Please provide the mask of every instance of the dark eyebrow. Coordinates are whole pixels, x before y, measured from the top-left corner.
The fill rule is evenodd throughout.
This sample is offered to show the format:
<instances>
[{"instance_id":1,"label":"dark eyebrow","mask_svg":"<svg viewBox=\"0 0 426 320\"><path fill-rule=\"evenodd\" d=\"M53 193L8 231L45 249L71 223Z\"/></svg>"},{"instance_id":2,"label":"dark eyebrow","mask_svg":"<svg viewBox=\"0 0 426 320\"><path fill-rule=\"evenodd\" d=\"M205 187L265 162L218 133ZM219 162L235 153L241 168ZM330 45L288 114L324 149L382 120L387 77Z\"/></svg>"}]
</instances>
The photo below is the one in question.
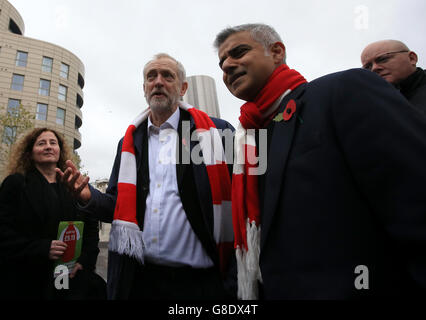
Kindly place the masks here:
<instances>
[{"instance_id":1,"label":"dark eyebrow","mask_svg":"<svg viewBox=\"0 0 426 320\"><path fill-rule=\"evenodd\" d=\"M151 69L147 71L146 75L147 79L149 76L157 76L155 75L160 74L163 76L171 76L172 78L176 78L176 74L171 70L167 69Z\"/></svg>"},{"instance_id":2,"label":"dark eyebrow","mask_svg":"<svg viewBox=\"0 0 426 320\"><path fill-rule=\"evenodd\" d=\"M384 54L384 55L379 56L374 60L377 61L381 61L386 60L391 58L392 56L388 54Z\"/></svg>"},{"instance_id":3,"label":"dark eyebrow","mask_svg":"<svg viewBox=\"0 0 426 320\"><path fill-rule=\"evenodd\" d=\"M147 76L157 73L157 70L153 69L149 70L148 70L146 74L146 76Z\"/></svg>"},{"instance_id":4,"label":"dark eyebrow","mask_svg":"<svg viewBox=\"0 0 426 320\"><path fill-rule=\"evenodd\" d=\"M173 76L171 77L175 78L174 72L170 71L172 70L162 69L164 70L160 70L160 72L163 76L167 75L168 76Z\"/></svg>"},{"instance_id":5,"label":"dark eyebrow","mask_svg":"<svg viewBox=\"0 0 426 320\"><path fill-rule=\"evenodd\" d=\"M223 63L229 55L230 56L234 58L239 56L239 50L243 49L247 49L249 50L253 48L250 45L246 44L240 44L228 51L228 54L223 56L219 63L220 68L222 68Z\"/></svg>"}]
</instances>

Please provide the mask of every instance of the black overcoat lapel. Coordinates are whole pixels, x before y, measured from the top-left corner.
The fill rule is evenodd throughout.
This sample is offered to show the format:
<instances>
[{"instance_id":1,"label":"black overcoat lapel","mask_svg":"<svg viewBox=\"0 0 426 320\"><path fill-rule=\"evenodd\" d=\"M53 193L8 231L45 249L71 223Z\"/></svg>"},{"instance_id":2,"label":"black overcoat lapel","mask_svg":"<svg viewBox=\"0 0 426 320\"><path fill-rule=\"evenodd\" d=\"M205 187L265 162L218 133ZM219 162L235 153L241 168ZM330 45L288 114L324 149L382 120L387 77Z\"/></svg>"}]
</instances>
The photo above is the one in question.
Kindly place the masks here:
<instances>
[{"instance_id":1,"label":"black overcoat lapel","mask_svg":"<svg viewBox=\"0 0 426 320\"><path fill-rule=\"evenodd\" d=\"M304 91L304 84L284 98L280 105L278 114L283 113L287 106L288 102L292 99L296 101L296 111L288 121L272 121L269 127L273 126L273 130L272 137L267 137L271 139L268 151L267 170L265 176L263 207L261 214L261 224L262 228L261 237L261 250L265 242L278 205L284 179L283 176L287 165L287 161L293 141L294 135L300 122L300 114L303 107L303 103L300 99Z\"/></svg>"},{"instance_id":2,"label":"black overcoat lapel","mask_svg":"<svg viewBox=\"0 0 426 320\"><path fill-rule=\"evenodd\" d=\"M183 177L185 172L190 164L190 134L194 124L191 118L189 113L181 109L180 112L180 117L178 126L178 130L176 146L176 162L177 160L176 169L176 173L178 189L182 191L182 187Z\"/></svg>"},{"instance_id":3,"label":"black overcoat lapel","mask_svg":"<svg viewBox=\"0 0 426 320\"><path fill-rule=\"evenodd\" d=\"M179 178L181 184L179 188L184 205L187 217L195 233L198 237L204 248L217 266L218 258L215 242L213 235L214 224L212 199L211 194L210 183L205 163L194 163L191 157L192 153L198 152L202 160L202 152L200 148L199 141L191 139L191 135L195 129L195 123L187 111L181 111L185 119L190 121L189 128L190 132L183 135L186 139L190 138L190 142L186 142L186 145L189 145L189 150L184 146L181 148L187 152L187 160L190 160L191 164L182 166L186 168L179 174L183 175ZM182 138L179 139L182 143Z\"/></svg>"},{"instance_id":4,"label":"black overcoat lapel","mask_svg":"<svg viewBox=\"0 0 426 320\"><path fill-rule=\"evenodd\" d=\"M144 216L145 216L146 198L149 192L149 186L150 180L149 169L148 146L148 141L147 126L148 120L145 120L136 130L133 137L134 139L135 155L136 159L137 173L137 220L140 228L143 230Z\"/></svg>"},{"instance_id":5,"label":"black overcoat lapel","mask_svg":"<svg viewBox=\"0 0 426 320\"><path fill-rule=\"evenodd\" d=\"M55 212L52 212L52 206L49 206L46 202L47 195L46 195L48 184L44 176L35 169L27 173L25 186L24 191L25 198L26 197L29 203L34 210L35 215L40 219L40 221L44 222L48 216L54 216Z\"/></svg>"},{"instance_id":6,"label":"black overcoat lapel","mask_svg":"<svg viewBox=\"0 0 426 320\"><path fill-rule=\"evenodd\" d=\"M135 152L135 155L137 163L137 170L139 170L142 163L144 162L142 161L143 157L142 156L145 145L144 146L145 139L147 142L147 126L148 120L144 120L140 125L135 131L133 135Z\"/></svg>"}]
</instances>

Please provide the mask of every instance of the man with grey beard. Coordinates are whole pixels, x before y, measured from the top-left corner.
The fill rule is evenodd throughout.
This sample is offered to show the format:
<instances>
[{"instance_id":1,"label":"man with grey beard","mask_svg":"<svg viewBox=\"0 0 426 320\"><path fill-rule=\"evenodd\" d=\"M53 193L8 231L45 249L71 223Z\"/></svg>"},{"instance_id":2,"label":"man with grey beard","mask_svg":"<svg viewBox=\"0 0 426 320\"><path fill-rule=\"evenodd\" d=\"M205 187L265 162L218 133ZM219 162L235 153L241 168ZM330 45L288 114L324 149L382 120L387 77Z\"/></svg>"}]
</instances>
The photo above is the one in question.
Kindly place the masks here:
<instances>
[{"instance_id":1,"label":"man with grey beard","mask_svg":"<svg viewBox=\"0 0 426 320\"><path fill-rule=\"evenodd\" d=\"M210 151L204 145L206 140L186 139L195 131L204 139L208 133L227 129L231 134L234 128L226 121L209 117L204 113L182 102L181 98L186 92L188 85L182 64L168 54L158 54L144 66L144 94L149 107L139 115L129 127L124 137L120 142L106 193L102 193L87 184L87 179L83 179L70 161L66 172L60 172L62 179L75 194L88 213L93 214L103 221L112 223L109 247L108 278L108 298L113 299L135 299L200 300L225 299L234 297L232 280L228 279L228 271L233 259L233 237L230 207L230 175L226 162L208 161L196 163L186 154L199 147L205 157Z\"/></svg>"}]
</instances>

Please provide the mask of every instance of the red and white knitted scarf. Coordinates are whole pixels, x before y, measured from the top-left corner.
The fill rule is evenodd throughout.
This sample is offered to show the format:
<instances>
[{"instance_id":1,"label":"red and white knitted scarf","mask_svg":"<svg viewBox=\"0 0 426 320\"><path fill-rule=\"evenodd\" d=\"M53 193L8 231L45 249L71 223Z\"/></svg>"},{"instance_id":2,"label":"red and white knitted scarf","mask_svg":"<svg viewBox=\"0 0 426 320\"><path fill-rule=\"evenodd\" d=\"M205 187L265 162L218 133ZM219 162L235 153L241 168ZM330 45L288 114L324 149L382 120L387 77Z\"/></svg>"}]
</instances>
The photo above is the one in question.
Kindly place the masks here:
<instances>
[{"instance_id":1,"label":"red and white knitted scarf","mask_svg":"<svg viewBox=\"0 0 426 320\"><path fill-rule=\"evenodd\" d=\"M240 123L235 136L234 147L234 162L232 184L232 210L235 241L234 244L236 251L238 275L238 298L246 300L258 299L258 281L262 281L259 265L261 224L259 204L257 165L253 159L257 154L257 149L255 137L255 130L247 130L266 128L275 114L279 105L273 103L279 98L288 94L300 85L307 82L301 74L285 65L282 65L275 69L265 86L253 102L248 102L241 107Z\"/></svg>"},{"instance_id":2,"label":"red and white knitted scarf","mask_svg":"<svg viewBox=\"0 0 426 320\"><path fill-rule=\"evenodd\" d=\"M221 137L213 122L207 114L181 101L180 108L189 112L195 123L197 137L199 141L210 184L214 217L214 238L218 248L221 272L224 272L233 249L233 237L231 203L231 181L225 158ZM123 140L118 180L118 188L114 218L110 234L109 250L138 259L140 263L144 264L142 232L139 227L136 217L136 193L137 171L133 135L136 129L150 114L150 109L148 108L138 116L128 128Z\"/></svg>"}]
</instances>

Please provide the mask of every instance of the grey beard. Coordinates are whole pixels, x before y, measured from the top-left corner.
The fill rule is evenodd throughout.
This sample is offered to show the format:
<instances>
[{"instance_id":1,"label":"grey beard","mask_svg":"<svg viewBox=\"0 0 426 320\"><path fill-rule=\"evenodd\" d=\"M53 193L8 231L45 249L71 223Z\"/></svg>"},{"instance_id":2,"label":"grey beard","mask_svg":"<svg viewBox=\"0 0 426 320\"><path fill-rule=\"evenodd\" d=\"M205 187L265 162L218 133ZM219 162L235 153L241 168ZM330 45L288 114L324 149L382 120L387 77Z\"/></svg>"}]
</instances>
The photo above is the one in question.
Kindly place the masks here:
<instances>
[{"instance_id":1,"label":"grey beard","mask_svg":"<svg viewBox=\"0 0 426 320\"><path fill-rule=\"evenodd\" d=\"M178 98L176 97L170 98L172 97L167 97L167 99L158 99L152 98L149 100L147 99L148 104L151 109L154 113L164 113L172 111L174 105L175 106L178 102Z\"/></svg>"}]
</instances>

